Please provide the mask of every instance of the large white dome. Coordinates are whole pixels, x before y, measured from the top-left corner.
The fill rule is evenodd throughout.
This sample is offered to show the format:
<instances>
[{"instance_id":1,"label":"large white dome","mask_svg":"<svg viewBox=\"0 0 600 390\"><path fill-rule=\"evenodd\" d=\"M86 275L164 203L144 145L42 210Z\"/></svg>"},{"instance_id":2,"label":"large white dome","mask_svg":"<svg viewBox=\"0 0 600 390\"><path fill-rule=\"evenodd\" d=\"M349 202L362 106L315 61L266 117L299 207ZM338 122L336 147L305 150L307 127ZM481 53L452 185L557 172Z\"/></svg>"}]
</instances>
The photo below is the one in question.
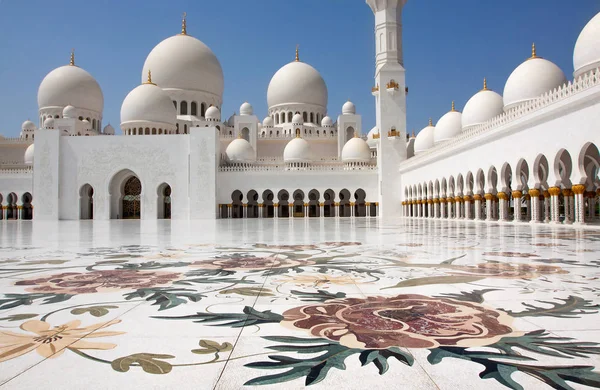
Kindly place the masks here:
<instances>
[{"instance_id":1,"label":"large white dome","mask_svg":"<svg viewBox=\"0 0 600 390\"><path fill-rule=\"evenodd\" d=\"M434 134L434 144L436 144L453 138L459 135L462 131L462 115L460 112L456 111L453 102L451 111L442 116L436 124L436 128Z\"/></svg>"},{"instance_id":2,"label":"large white dome","mask_svg":"<svg viewBox=\"0 0 600 390\"><path fill-rule=\"evenodd\" d=\"M102 91L97 81L86 71L79 67L72 65L66 65L58 68L49 73L43 80L40 85L38 91L38 106L40 110L45 108L58 107L63 108L68 105L76 105L77 108L92 111L101 114L103 111L104 100Z\"/></svg>"},{"instance_id":3,"label":"large white dome","mask_svg":"<svg viewBox=\"0 0 600 390\"><path fill-rule=\"evenodd\" d=\"M284 150L283 157L285 162L288 163L311 162L312 158L312 154L311 149L309 143L305 140L299 137L298 137L291 140L286 146Z\"/></svg>"},{"instance_id":4,"label":"large white dome","mask_svg":"<svg viewBox=\"0 0 600 390\"><path fill-rule=\"evenodd\" d=\"M430 119L429 125L423 129L418 133L414 143L414 148L415 154L421 153L433 147L434 145L434 137L436 129L433 125Z\"/></svg>"},{"instance_id":5,"label":"large white dome","mask_svg":"<svg viewBox=\"0 0 600 390\"><path fill-rule=\"evenodd\" d=\"M255 161L255 155L254 150L250 143L246 140L242 138L237 138L229 144L227 148L225 153L229 162L234 163L251 163Z\"/></svg>"},{"instance_id":6,"label":"large white dome","mask_svg":"<svg viewBox=\"0 0 600 390\"><path fill-rule=\"evenodd\" d=\"M142 82L146 80L146 76L149 70L154 74L154 82L163 89L174 89L206 92L218 96L222 100L224 85L224 77L220 62L210 48L198 39L188 35L176 35L162 41L150 52L143 67Z\"/></svg>"},{"instance_id":7,"label":"large white dome","mask_svg":"<svg viewBox=\"0 0 600 390\"><path fill-rule=\"evenodd\" d=\"M269 109L280 105L295 104L303 104L319 106L326 110L328 99L328 91L324 80L318 71L313 67L305 63L299 61L295 61L286 65L276 72L271 80L268 88L267 97Z\"/></svg>"},{"instance_id":8,"label":"large white dome","mask_svg":"<svg viewBox=\"0 0 600 390\"><path fill-rule=\"evenodd\" d=\"M566 77L560 68L550 61L536 56L534 47L533 56L515 69L506 82L503 95L504 107L505 111L510 109L520 104L534 99L566 83L567 81Z\"/></svg>"},{"instance_id":9,"label":"large white dome","mask_svg":"<svg viewBox=\"0 0 600 390\"><path fill-rule=\"evenodd\" d=\"M574 75L576 78L596 68L600 67L600 45L597 44L600 40L600 12L591 19L581 32L576 43L573 56L574 70L575 70Z\"/></svg>"},{"instance_id":10,"label":"large white dome","mask_svg":"<svg viewBox=\"0 0 600 390\"><path fill-rule=\"evenodd\" d=\"M487 84L484 79L484 89L475 94L465 105L462 115L462 127L465 129L484 123L493 118L504 113L504 104L502 96L491 90L487 89Z\"/></svg>"},{"instance_id":11,"label":"large white dome","mask_svg":"<svg viewBox=\"0 0 600 390\"><path fill-rule=\"evenodd\" d=\"M176 125L177 112L170 98L161 88L154 84L150 83L144 83L133 90L129 93L123 102L121 109L121 127L127 127L128 123L139 122L149 122L158 125L172 127Z\"/></svg>"},{"instance_id":12,"label":"large white dome","mask_svg":"<svg viewBox=\"0 0 600 390\"><path fill-rule=\"evenodd\" d=\"M344 163L352 163L356 162L361 163L366 163L370 162L371 158L371 154L369 145L363 139L358 137L354 137L347 142L343 147L341 156Z\"/></svg>"}]
</instances>

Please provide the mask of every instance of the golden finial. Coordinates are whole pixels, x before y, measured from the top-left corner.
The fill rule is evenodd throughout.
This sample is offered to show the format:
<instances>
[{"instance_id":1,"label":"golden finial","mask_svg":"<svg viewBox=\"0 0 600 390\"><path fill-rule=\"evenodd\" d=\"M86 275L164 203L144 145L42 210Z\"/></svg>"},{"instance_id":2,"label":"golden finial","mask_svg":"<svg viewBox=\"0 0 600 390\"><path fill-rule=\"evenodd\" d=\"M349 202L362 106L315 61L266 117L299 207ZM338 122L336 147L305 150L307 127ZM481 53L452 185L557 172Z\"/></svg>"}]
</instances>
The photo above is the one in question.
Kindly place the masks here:
<instances>
[{"instance_id":1,"label":"golden finial","mask_svg":"<svg viewBox=\"0 0 600 390\"><path fill-rule=\"evenodd\" d=\"M484 78L483 87L483 91L487 91L488 89L487 84L487 80L488 79Z\"/></svg>"},{"instance_id":2,"label":"golden finial","mask_svg":"<svg viewBox=\"0 0 600 390\"><path fill-rule=\"evenodd\" d=\"M358 132L355 131L354 134L354 138L359 138L359 136Z\"/></svg>"},{"instance_id":3,"label":"golden finial","mask_svg":"<svg viewBox=\"0 0 600 390\"><path fill-rule=\"evenodd\" d=\"M187 35L187 24L186 17L187 19L187 14L188 13L184 12L182 18L182 26L181 35Z\"/></svg>"},{"instance_id":4,"label":"golden finial","mask_svg":"<svg viewBox=\"0 0 600 390\"><path fill-rule=\"evenodd\" d=\"M451 111L454 112L456 111L455 107L455 103L456 102L452 101L452 106Z\"/></svg>"},{"instance_id":5,"label":"golden finial","mask_svg":"<svg viewBox=\"0 0 600 390\"><path fill-rule=\"evenodd\" d=\"M151 70L148 70L148 74L147 81L143 84L148 84L155 85L152 81L152 77Z\"/></svg>"},{"instance_id":6,"label":"golden finial","mask_svg":"<svg viewBox=\"0 0 600 390\"><path fill-rule=\"evenodd\" d=\"M432 127L433 125L432 118L429 118L429 126Z\"/></svg>"},{"instance_id":7,"label":"golden finial","mask_svg":"<svg viewBox=\"0 0 600 390\"><path fill-rule=\"evenodd\" d=\"M75 50L73 49L71 50L70 59L70 64L71 66L75 66Z\"/></svg>"},{"instance_id":8,"label":"golden finial","mask_svg":"<svg viewBox=\"0 0 600 390\"><path fill-rule=\"evenodd\" d=\"M238 139L242 139L242 134L240 131L238 134L238 138L237 136Z\"/></svg>"},{"instance_id":9,"label":"golden finial","mask_svg":"<svg viewBox=\"0 0 600 390\"><path fill-rule=\"evenodd\" d=\"M412 138L416 138L415 132L413 128L411 139Z\"/></svg>"},{"instance_id":10,"label":"golden finial","mask_svg":"<svg viewBox=\"0 0 600 390\"><path fill-rule=\"evenodd\" d=\"M296 50L295 61L298 62L300 61L299 56L299 45L296 45Z\"/></svg>"}]
</instances>

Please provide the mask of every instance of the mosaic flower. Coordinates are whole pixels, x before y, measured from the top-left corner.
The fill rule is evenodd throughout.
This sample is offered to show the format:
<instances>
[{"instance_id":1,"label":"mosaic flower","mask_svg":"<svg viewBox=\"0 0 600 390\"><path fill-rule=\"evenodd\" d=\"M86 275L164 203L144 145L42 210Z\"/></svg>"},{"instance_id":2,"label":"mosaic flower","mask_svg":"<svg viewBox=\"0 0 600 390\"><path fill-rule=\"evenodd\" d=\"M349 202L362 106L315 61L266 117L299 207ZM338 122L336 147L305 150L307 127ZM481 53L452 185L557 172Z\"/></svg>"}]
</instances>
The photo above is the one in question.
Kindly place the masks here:
<instances>
[{"instance_id":1,"label":"mosaic flower","mask_svg":"<svg viewBox=\"0 0 600 390\"><path fill-rule=\"evenodd\" d=\"M325 242L318 244L308 244L286 245L277 245L259 244L255 244L255 248L277 249L282 250L297 250L295 251L310 250L321 249L325 247L335 247L356 246L363 245L359 242Z\"/></svg>"},{"instance_id":2,"label":"mosaic flower","mask_svg":"<svg viewBox=\"0 0 600 390\"><path fill-rule=\"evenodd\" d=\"M299 274L292 276L285 276L277 281L281 283L293 284L304 287L320 288L329 285L352 285L363 282L361 279L346 275L334 276L335 275L312 274Z\"/></svg>"},{"instance_id":3,"label":"mosaic flower","mask_svg":"<svg viewBox=\"0 0 600 390\"><path fill-rule=\"evenodd\" d=\"M103 270L84 273L63 273L35 279L18 281L15 284L19 286L35 286L27 289L30 292L41 292L72 295L79 294L116 291L126 289L134 289L147 288L168 285L172 282L181 278L181 274L177 273L154 271L120 270Z\"/></svg>"},{"instance_id":4,"label":"mosaic flower","mask_svg":"<svg viewBox=\"0 0 600 390\"><path fill-rule=\"evenodd\" d=\"M17 333L6 331L0 331L0 362L6 361L36 350L38 354L46 358L55 358L63 354L65 349L74 350L108 350L113 348L117 345L110 343L100 343L87 341L86 339L120 335L125 332L105 331L100 330L121 322L120 319L80 328L81 321L77 320L57 327L52 327L44 321L32 320L22 324L20 328L28 333Z\"/></svg>"},{"instance_id":5,"label":"mosaic flower","mask_svg":"<svg viewBox=\"0 0 600 390\"><path fill-rule=\"evenodd\" d=\"M315 261L296 259L291 259L279 256L256 257L246 256L221 258L210 261L198 261L191 264L190 266L205 269L219 269L231 271L240 271L263 270L277 268L289 268L301 266L306 266L315 264Z\"/></svg>"},{"instance_id":6,"label":"mosaic flower","mask_svg":"<svg viewBox=\"0 0 600 390\"><path fill-rule=\"evenodd\" d=\"M506 257L517 258L524 258L539 257L538 255L531 253L509 252L486 252L482 254L485 256Z\"/></svg>"},{"instance_id":7,"label":"mosaic flower","mask_svg":"<svg viewBox=\"0 0 600 390\"><path fill-rule=\"evenodd\" d=\"M536 278L542 275L557 274L568 274L568 272L557 266L534 264L520 264L498 263L490 262L473 266L458 266L453 269L460 271L451 273L457 275L471 274L474 275L479 275L487 277L494 277L514 279L531 279Z\"/></svg>"},{"instance_id":8,"label":"mosaic flower","mask_svg":"<svg viewBox=\"0 0 600 390\"><path fill-rule=\"evenodd\" d=\"M446 298L435 298L412 294L407 294L394 297L370 297L366 299L352 298L331 300L321 304L307 305L289 310L284 313L284 326L307 331L314 336L332 340L350 348L375 349L386 349L392 347L423 348L435 348L441 346L474 347L490 345L509 335L515 335L510 325L513 319L506 313L484 307L478 304Z\"/></svg>"}]
</instances>

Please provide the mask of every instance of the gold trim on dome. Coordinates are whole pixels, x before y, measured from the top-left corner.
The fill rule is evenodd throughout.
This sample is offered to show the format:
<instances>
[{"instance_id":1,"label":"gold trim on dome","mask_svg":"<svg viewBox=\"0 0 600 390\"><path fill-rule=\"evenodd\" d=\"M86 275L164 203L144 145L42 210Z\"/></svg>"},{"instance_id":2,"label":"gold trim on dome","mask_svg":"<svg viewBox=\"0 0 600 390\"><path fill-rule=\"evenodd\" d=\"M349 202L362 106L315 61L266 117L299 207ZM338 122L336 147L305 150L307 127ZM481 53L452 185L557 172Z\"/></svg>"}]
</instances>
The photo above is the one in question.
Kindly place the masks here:
<instances>
[{"instance_id":1,"label":"gold trim on dome","mask_svg":"<svg viewBox=\"0 0 600 390\"><path fill-rule=\"evenodd\" d=\"M71 66L75 66L75 49L72 49L71 52L70 57L70 61L69 65Z\"/></svg>"},{"instance_id":2,"label":"gold trim on dome","mask_svg":"<svg viewBox=\"0 0 600 390\"><path fill-rule=\"evenodd\" d=\"M542 58L542 57L537 56L536 48L535 43L532 43L532 56L527 60Z\"/></svg>"},{"instance_id":3,"label":"gold trim on dome","mask_svg":"<svg viewBox=\"0 0 600 390\"><path fill-rule=\"evenodd\" d=\"M428 123L429 127L433 127L433 125L432 118L429 118L429 125Z\"/></svg>"},{"instance_id":4,"label":"gold trim on dome","mask_svg":"<svg viewBox=\"0 0 600 390\"><path fill-rule=\"evenodd\" d=\"M184 12L182 18L182 22L181 35L187 35L187 14L188 13Z\"/></svg>"},{"instance_id":5,"label":"gold trim on dome","mask_svg":"<svg viewBox=\"0 0 600 390\"><path fill-rule=\"evenodd\" d=\"M296 62L300 62L299 55L299 45L296 45L296 49L295 60Z\"/></svg>"}]
</instances>

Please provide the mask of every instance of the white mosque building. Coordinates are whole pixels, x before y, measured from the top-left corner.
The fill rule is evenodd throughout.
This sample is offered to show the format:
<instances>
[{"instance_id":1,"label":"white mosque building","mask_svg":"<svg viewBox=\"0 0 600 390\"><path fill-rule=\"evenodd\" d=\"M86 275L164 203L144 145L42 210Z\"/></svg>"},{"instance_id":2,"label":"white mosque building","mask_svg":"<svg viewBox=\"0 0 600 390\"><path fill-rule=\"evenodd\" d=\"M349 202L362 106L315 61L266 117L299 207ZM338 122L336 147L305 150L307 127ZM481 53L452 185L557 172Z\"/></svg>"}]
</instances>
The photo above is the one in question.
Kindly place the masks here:
<instances>
[{"instance_id":1,"label":"white mosque building","mask_svg":"<svg viewBox=\"0 0 600 390\"><path fill-rule=\"evenodd\" d=\"M220 62L210 48L187 32L185 15L180 33L159 43L149 54L141 70L141 83L122 102L120 136L111 125L103 126L104 96L95 78L78 65L72 52L70 64L51 71L43 80L38 90L39 122L25 121L19 139L0 138L0 219L63 220L249 218L395 217L575 224L591 223L598 220L600 154L598 150L600 109L600 14L594 16L581 32L574 50L574 72L571 79L550 61L538 56L534 45L531 57L517 67L506 82L502 95L492 90L484 79L483 88L465 103L461 114L452 102L451 110L410 138L406 131L406 90L402 48L402 10L407 0L365 0L375 15L375 82L371 92L376 100L376 125L362 137L362 120L352 102L345 103L336 119L328 115L328 87L318 71L298 56L275 73L267 89L268 114L261 122L248 102L242 104L238 113L227 119L220 117L225 83Z\"/></svg>"}]
</instances>

